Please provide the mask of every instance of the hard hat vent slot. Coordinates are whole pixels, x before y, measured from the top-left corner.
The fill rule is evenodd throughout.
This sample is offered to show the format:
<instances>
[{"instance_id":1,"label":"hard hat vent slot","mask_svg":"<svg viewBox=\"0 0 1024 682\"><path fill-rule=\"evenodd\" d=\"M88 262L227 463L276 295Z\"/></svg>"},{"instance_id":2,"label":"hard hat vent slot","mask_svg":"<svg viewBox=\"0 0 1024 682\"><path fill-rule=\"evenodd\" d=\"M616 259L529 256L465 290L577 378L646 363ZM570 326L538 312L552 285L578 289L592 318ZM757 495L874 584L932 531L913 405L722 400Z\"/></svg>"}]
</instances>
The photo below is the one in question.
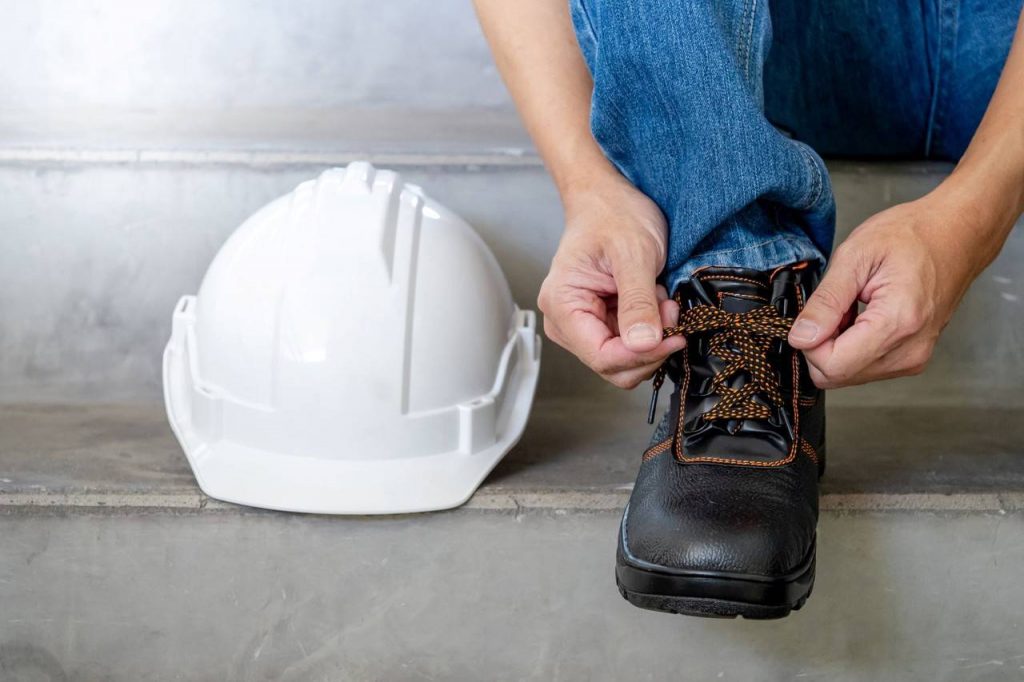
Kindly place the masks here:
<instances>
[{"instance_id":1,"label":"hard hat vent slot","mask_svg":"<svg viewBox=\"0 0 1024 682\"><path fill-rule=\"evenodd\" d=\"M520 327L528 329L534 329L536 326L536 315L534 311L530 310L517 309L518 323Z\"/></svg>"}]
</instances>

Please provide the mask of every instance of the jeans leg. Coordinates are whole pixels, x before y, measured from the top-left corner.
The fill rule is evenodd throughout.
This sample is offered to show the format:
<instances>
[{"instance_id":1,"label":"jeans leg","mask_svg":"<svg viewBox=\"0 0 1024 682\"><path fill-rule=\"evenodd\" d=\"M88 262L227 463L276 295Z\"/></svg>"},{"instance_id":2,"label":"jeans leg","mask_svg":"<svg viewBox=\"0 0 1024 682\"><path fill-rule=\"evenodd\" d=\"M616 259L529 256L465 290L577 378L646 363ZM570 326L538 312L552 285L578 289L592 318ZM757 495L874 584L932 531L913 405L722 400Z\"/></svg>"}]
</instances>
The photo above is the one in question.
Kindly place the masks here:
<instances>
[{"instance_id":1,"label":"jeans leg","mask_svg":"<svg viewBox=\"0 0 1024 682\"><path fill-rule=\"evenodd\" d=\"M930 2L903 2L899 0L860 0L856 2L836 2L832 0L771 0L774 40L765 68L766 111L770 120L813 146L820 153L830 157L885 158L923 158L927 144L928 121L933 97L932 83L936 62L934 14Z\"/></svg>"},{"instance_id":2,"label":"jeans leg","mask_svg":"<svg viewBox=\"0 0 1024 682\"><path fill-rule=\"evenodd\" d=\"M670 229L666 282L671 291L697 268L708 264L767 269L804 259L824 260L831 248L834 228L834 203L824 162L807 145L786 137L766 120L763 108L763 63L771 37L771 23L766 0L570 0L578 40L595 82L590 123L598 143L621 172L659 205L667 217Z\"/></svg>"},{"instance_id":3,"label":"jeans leg","mask_svg":"<svg viewBox=\"0 0 1024 682\"><path fill-rule=\"evenodd\" d=\"M829 157L929 159L956 160L962 155L986 109L1008 53L1022 4L1021 0L931 0L919 3L894 0L860 0L851 3L828 0L771 0L774 41L765 68L765 107L769 119Z\"/></svg>"},{"instance_id":4,"label":"jeans leg","mask_svg":"<svg viewBox=\"0 0 1024 682\"><path fill-rule=\"evenodd\" d=\"M988 105L1009 52L1022 4L1020 0L936 0L936 14L937 76L926 153L929 159L958 160L966 149Z\"/></svg>"}]
</instances>

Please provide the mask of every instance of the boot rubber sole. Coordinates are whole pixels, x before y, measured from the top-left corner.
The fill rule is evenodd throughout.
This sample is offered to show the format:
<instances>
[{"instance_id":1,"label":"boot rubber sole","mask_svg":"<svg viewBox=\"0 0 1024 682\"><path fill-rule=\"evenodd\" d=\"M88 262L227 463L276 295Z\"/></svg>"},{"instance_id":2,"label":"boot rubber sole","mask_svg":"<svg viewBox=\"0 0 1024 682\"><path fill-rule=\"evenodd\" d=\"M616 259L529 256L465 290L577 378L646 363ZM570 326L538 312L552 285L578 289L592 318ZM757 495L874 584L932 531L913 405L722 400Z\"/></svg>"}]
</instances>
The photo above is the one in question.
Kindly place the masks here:
<instances>
[{"instance_id":1,"label":"boot rubber sole","mask_svg":"<svg viewBox=\"0 0 1024 682\"><path fill-rule=\"evenodd\" d=\"M815 549L813 545L808 556L797 570L785 576L772 577L750 576L711 571L689 572L665 572L633 566L620 560L616 568L616 582L621 595L633 605L645 609L691 616L729 618L740 616L750 619L775 619L784 617L801 608L811 594L815 573Z\"/></svg>"}]
</instances>

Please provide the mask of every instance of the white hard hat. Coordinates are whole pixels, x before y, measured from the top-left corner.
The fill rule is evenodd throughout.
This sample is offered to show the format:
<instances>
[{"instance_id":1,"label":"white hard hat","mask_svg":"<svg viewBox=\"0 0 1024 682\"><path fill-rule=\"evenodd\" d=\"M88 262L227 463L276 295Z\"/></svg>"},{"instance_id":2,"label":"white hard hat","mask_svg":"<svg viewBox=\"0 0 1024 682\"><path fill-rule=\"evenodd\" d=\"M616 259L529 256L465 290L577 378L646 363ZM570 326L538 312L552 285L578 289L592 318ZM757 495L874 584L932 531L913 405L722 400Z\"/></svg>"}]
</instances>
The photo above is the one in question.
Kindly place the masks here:
<instances>
[{"instance_id":1,"label":"white hard hat","mask_svg":"<svg viewBox=\"0 0 1024 682\"><path fill-rule=\"evenodd\" d=\"M533 312L517 308L495 257L468 224L395 174L359 162L327 171L259 210L229 238L210 266L197 296L184 296L174 309L172 334L163 361L164 394L169 420L203 491L213 498L254 506L304 512L373 514L425 511L461 505L523 433L537 382L540 346Z\"/></svg>"}]
</instances>

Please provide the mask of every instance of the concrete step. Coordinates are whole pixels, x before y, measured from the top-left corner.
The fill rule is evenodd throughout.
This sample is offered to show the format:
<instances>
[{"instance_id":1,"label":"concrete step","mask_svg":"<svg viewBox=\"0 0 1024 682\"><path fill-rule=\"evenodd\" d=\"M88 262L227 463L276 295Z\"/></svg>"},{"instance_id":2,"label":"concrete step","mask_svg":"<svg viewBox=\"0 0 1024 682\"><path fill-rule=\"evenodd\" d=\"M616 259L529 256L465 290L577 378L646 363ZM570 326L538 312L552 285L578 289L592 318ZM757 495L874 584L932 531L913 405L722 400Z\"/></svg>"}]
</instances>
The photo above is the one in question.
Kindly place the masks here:
<instances>
[{"instance_id":1,"label":"concrete step","mask_svg":"<svg viewBox=\"0 0 1024 682\"><path fill-rule=\"evenodd\" d=\"M273 168L344 164L350 160L371 156L379 163L435 165L540 165L530 141L513 111L501 109L414 109L377 105L370 107L338 107L326 109L246 109L175 111L46 111L0 109L0 162L62 167L84 164L139 163L186 166L204 165ZM82 119L96 123L83 128Z\"/></svg>"},{"instance_id":2,"label":"concrete step","mask_svg":"<svg viewBox=\"0 0 1024 682\"><path fill-rule=\"evenodd\" d=\"M823 483L825 509L887 509L887 495L900 504L937 505L941 509L1015 510L1024 500L1024 409L923 406L888 407L829 406L829 468ZM118 508L133 509L144 507L198 509L216 506L197 489L187 463L168 426L162 406L142 404L11 404L0 406L0 503L8 507ZM646 411L623 405L615 391L596 391L585 408L578 397L546 396L536 402L524 438L498 466L468 506L475 509L538 508L619 510L632 486L640 455L654 429L645 423Z\"/></svg>"},{"instance_id":3,"label":"concrete step","mask_svg":"<svg viewBox=\"0 0 1024 682\"><path fill-rule=\"evenodd\" d=\"M624 413L617 402L598 396L585 412L573 400L544 398L537 406L527 435L466 506L456 511L387 518L317 517L251 510L208 500L198 492L159 409L144 405L20 405L0 409L0 604L0 671L4 680L414 680L611 680L626 679L749 680L1010 680L1024 675L1021 648L1024 593L1017 584L1024 540L1024 466L1021 412L917 407L903 410L845 407L830 410L830 462L825 481L816 591L804 609L782 622L718 621L667 616L634 609L618 597L612 574L616 527L649 428L640 412Z\"/></svg>"}]
</instances>

